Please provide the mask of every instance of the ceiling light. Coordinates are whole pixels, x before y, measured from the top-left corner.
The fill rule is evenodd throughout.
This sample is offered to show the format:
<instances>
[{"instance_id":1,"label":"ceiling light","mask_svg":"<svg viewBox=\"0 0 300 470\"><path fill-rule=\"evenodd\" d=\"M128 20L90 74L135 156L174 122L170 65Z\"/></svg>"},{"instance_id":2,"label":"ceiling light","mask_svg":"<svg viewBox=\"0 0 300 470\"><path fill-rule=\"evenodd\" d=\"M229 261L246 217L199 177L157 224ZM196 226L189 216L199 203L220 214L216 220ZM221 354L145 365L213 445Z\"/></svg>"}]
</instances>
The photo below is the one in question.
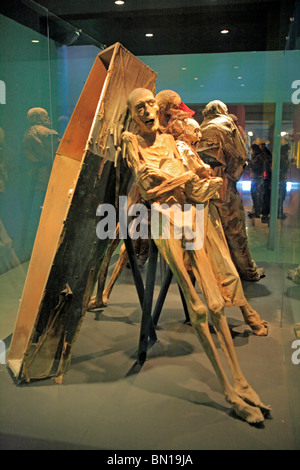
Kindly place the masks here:
<instances>
[{"instance_id":1,"label":"ceiling light","mask_svg":"<svg viewBox=\"0 0 300 470\"><path fill-rule=\"evenodd\" d=\"M182 67L181 70L188 70L184 67Z\"/></svg>"},{"instance_id":2,"label":"ceiling light","mask_svg":"<svg viewBox=\"0 0 300 470\"><path fill-rule=\"evenodd\" d=\"M146 33L145 36L148 37L153 37L153 33Z\"/></svg>"},{"instance_id":3,"label":"ceiling light","mask_svg":"<svg viewBox=\"0 0 300 470\"><path fill-rule=\"evenodd\" d=\"M248 131L248 135L251 137L254 135L252 131Z\"/></svg>"},{"instance_id":4,"label":"ceiling light","mask_svg":"<svg viewBox=\"0 0 300 470\"><path fill-rule=\"evenodd\" d=\"M33 40L30 42L35 43L39 43L39 40Z\"/></svg>"},{"instance_id":5,"label":"ceiling light","mask_svg":"<svg viewBox=\"0 0 300 470\"><path fill-rule=\"evenodd\" d=\"M225 29L223 29L222 31L221 29L221 34L225 34L229 33L229 30Z\"/></svg>"},{"instance_id":6,"label":"ceiling light","mask_svg":"<svg viewBox=\"0 0 300 470\"><path fill-rule=\"evenodd\" d=\"M234 69L238 69L240 67L238 66L234 66Z\"/></svg>"},{"instance_id":7,"label":"ceiling light","mask_svg":"<svg viewBox=\"0 0 300 470\"><path fill-rule=\"evenodd\" d=\"M194 80L198 80L197 76L196 78L195 76Z\"/></svg>"},{"instance_id":8,"label":"ceiling light","mask_svg":"<svg viewBox=\"0 0 300 470\"><path fill-rule=\"evenodd\" d=\"M120 5L124 4L125 2L122 0L116 0L115 3L115 4Z\"/></svg>"},{"instance_id":9,"label":"ceiling light","mask_svg":"<svg viewBox=\"0 0 300 470\"><path fill-rule=\"evenodd\" d=\"M241 79L243 78L240 76L236 78Z\"/></svg>"},{"instance_id":10,"label":"ceiling light","mask_svg":"<svg viewBox=\"0 0 300 470\"><path fill-rule=\"evenodd\" d=\"M242 84L240 85L243 87L246 85Z\"/></svg>"}]
</instances>

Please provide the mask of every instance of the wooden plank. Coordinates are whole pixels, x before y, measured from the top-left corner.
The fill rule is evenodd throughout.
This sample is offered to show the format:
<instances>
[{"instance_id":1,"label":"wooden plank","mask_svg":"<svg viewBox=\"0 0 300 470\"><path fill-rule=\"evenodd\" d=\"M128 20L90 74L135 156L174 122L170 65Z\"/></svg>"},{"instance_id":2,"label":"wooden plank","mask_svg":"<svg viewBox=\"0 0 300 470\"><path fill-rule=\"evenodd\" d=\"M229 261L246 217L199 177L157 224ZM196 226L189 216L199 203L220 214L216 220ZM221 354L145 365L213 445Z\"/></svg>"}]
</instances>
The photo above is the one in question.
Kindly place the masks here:
<instances>
[{"instance_id":1,"label":"wooden plank","mask_svg":"<svg viewBox=\"0 0 300 470\"><path fill-rule=\"evenodd\" d=\"M35 322L37 312L43 296L45 287L62 234L64 220L66 219L71 200L70 192L73 190L79 175L80 165L78 161L58 155L55 159L46 195L39 225L36 237L25 283L17 320L11 343L8 360L8 365L10 365L10 361L22 358L27 346L28 340Z\"/></svg>"},{"instance_id":2,"label":"wooden plank","mask_svg":"<svg viewBox=\"0 0 300 470\"><path fill-rule=\"evenodd\" d=\"M83 90L76 105L62 140L57 150L57 154L77 160L82 161L84 153L95 116L96 110L107 75L107 70L103 63L98 55L94 63Z\"/></svg>"},{"instance_id":3,"label":"wooden plank","mask_svg":"<svg viewBox=\"0 0 300 470\"><path fill-rule=\"evenodd\" d=\"M108 203L115 205L117 191L125 192L128 183L129 171L124 161L119 162L120 174L117 179L115 162L116 144L114 135L120 114L125 107L128 93L137 87L147 87L154 92L156 74L136 58L119 43L98 54L81 94L56 155L46 195L14 332L8 357L8 366L18 381L43 378L53 376L58 377L65 373L70 361L72 349L78 335L99 270L109 247L110 239L99 240L96 235L96 210L99 204Z\"/></svg>"}]
</instances>

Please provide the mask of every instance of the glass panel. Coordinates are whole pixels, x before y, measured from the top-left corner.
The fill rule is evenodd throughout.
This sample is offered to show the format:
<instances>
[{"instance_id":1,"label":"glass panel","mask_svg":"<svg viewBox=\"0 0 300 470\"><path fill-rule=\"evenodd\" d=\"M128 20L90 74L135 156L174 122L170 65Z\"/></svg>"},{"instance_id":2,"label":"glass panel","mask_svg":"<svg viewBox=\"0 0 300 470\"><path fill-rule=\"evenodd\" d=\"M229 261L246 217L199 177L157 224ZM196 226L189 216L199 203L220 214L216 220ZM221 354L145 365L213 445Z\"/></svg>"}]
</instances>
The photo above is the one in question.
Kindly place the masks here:
<instances>
[{"instance_id":1,"label":"glass panel","mask_svg":"<svg viewBox=\"0 0 300 470\"><path fill-rule=\"evenodd\" d=\"M1 15L0 19L1 49L0 55L1 65L1 78L5 92L0 110L0 114L2 149L2 178L1 213L2 229L6 235L8 244L2 259L1 272L9 269L20 262L28 260L31 252L47 182L53 159L54 138L48 136L51 116L49 112L51 108L48 50L48 40L45 36ZM43 148L42 138L47 148Z\"/></svg>"},{"instance_id":2,"label":"glass panel","mask_svg":"<svg viewBox=\"0 0 300 470\"><path fill-rule=\"evenodd\" d=\"M46 191L56 151L95 59L97 54L103 46L77 29L52 14L48 10L29 0L20 2L20 11L11 15L14 19L4 15L0 15L0 59L1 65L0 88L0 254L1 294L1 309L7 313L1 320L1 338L8 336L13 330L15 320L39 221Z\"/></svg>"},{"instance_id":3,"label":"glass panel","mask_svg":"<svg viewBox=\"0 0 300 470\"><path fill-rule=\"evenodd\" d=\"M287 322L291 321L294 325L295 336L300 339L300 291L299 287L300 281L300 239L299 235L300 223L300 59L299 53L300 43L300 4L296 1L294 14L291 20L291 24L286 46L286 53L290 54L294 53L297 54L296 70L292 70L292 64L288 63L287 71L290 77L290 100L283 104L283 117L281 130L282 148L288 150L288 166L286 175L283 168L281 168L280 177L281 190L284 197L286 190L286 197L283 204L286 206L287 220L285 231L282 236L282 250L284 253L284 270L282 286L282 299L283 325Z\"/></svg>"},{"instance_id":4,"label":"glass panel","mask_svg":"<svg viewBox=\"0 0 300 470\"><path fill-rule=\"evenodd\" d=\"M244 204L246 225L251 255L258 265L267 268L267 282L244 283L246 297L265 312L277 335L269 335L268 342L283 352L284 359L282 376L288 385L288 404L292 410L291 419L296 430L295 436L299 436L298 402L294 388L295 366L299 362L293 362L291 337L300 338L300 93L300 4L298 0L284 50L228 53L143 56L138 58L157 72L157 92L163 89L173 89L183 97L186 104L196 112L195 117L201 124L203 108L210 101L218 98L227 104L229 112L237 117L247 147L248 163L237 185ZM98 53L104 46L31 0L19 1L18 11L8 12L14 9L9 2L1 9L7 13L0 15L0 299L0 338L7 348L13 331L47 186L56 151ZM267 147L271 155L269 167L264 159L259 168L254 168L255 152L262 151L254 145ZM271 370L277 367L276 359L272 358ZM278 25L278 33L282 31L283 25Z\"/></svg>"},{"instance_id":5,"label":"glass panel","mask_svg":"<svg viewBox=\"0 0 300 470\"><path fill-rule=\"evenodd\" d=\"M34 13L36 29L29 28L3 15L0 15L0 35L1 47L0 51L1 75L0 134L1 141L0 192L0 236L1 310L6 314L1 316L1 338L7 338L13 330L29 260L35 237L52 162L55 143L55 135L51 135L51 102L49 64L49 44L47 35L43 34L47 23L47 12L43 10L43 23L40 21L41 17Z\"/></svg>"}]
</instances>

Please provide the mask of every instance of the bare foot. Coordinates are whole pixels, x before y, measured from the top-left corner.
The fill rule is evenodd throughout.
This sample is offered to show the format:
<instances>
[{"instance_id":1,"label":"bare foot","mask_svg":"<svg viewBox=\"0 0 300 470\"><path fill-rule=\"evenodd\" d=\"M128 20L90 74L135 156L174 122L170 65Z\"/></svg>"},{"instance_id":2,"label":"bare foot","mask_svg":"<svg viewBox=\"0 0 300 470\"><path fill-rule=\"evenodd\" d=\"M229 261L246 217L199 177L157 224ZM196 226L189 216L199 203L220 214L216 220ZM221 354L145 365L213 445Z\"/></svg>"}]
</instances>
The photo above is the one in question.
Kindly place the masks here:
<instances>
[{"instance_id":1,"label":"bare foot","mask_svg":"<svg viewBox=\"0 0 300 470\"><path fill-rule=\"evenodd\" d=\"M240 275L241 279L250 282L257 282L261 279L265 277L265 272L264 268L259 268L257 267L255 272L254 272L250 275L251 274L246 274L240 273Z\"/></svg>"},{"instance_id":2,"label":"bare foot","mask_svg":"<svg viewBox=\"0 0 300 470\"><path fill-rule=\"evenodd\" d=\"M104 299L99 300L99 298L97 301L97 296L92 296L88 305L88 310L92 310L97 308L101 308L106 306L106 303L102 300Z\"/></svg>"},{"instance_id":3,"label":"bare foot","mask_svg":"<svg viewBox=\"0 0 300 470\"><path fill-rule=\"evenodd\" d=\"M265 421L262 413L259 408L248 405L247 404L243 402L243 404L235 403L233 407L233 410L237 416L238 416L250 424L259 424Z\"/></svg>"},{"instance_id":4,"label":"bare foot","mask_svg":"<svg viewBox=\"0 0 300 470\"><path fill-rule=\"evenodd\" d=\"M262 320L259 322L250 318L248 322L247 320L247 323L250 327L255 335L262 336L267 336L268 334L268 324L266 321Z\"/></svg>"},{"instance_id":5,"label":"bare foot","mask_svg":"<svg viewBox=\"0 0 300 470\"><path fill-rule=\"evenodd\" d=\"M256 393L248 383L240 384L242 383L236 383L235 382L234 389L239 396L241 398L247 403L248 403L253 406L260 408L263 413L265 414L269 414L272 409L270 405L264 405L261 400L257 393Z\"/></svg>"},{"instance_id":6,"label":"bare foot","mask_svg":"<svg viewBox=\"0 0 300 470\"><path fill-rule=\"evenodd\" d=\"M258 314L247 302L245 306L240 306L245 321L247 325L249 325L255 335L262 336L267 336L268 334L268 324L265 320L261 320L260 316Z\"/></svg>"},{"instance_id":7,"label":"bare foot","mask_svg":"<svg viewBox=\"0 0 300 470\"><path fill-rule=\"evenodd\" d=\"M253 406L247 403L241 398L233 391L226 395L225 396L226 400L233 405L233 410L237 416L238 416L242 419L250 424L259 424L264 422L264 417L259 407Z\"/></svg>"}]
</instances>

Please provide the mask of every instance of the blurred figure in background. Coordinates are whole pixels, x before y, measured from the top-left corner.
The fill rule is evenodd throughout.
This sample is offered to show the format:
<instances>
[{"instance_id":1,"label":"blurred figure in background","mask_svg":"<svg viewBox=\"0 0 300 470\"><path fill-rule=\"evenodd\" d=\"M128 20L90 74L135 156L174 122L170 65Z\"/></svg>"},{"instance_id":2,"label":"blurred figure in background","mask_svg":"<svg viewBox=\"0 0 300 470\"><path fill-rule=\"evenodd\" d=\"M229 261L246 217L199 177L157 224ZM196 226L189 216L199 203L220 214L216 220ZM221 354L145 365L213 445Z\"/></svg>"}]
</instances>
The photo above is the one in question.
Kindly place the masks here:
<instances>
[{"instance_id":1,"label":"blurred figure in background","mask_svg":"<svg viewBox=\"0 0 300 470\"><path fill-rule=\"evenodd\" d=\"M262 152L259 145L253 143L250 149L251 158L249 163L251 180L251 195L253 202L253 212L248 212L248 216L251 218L260 218L262 209L262 200L263 184L263 180L264 162Z\"/></svg>"},{"instance_id":2,"label":"blurred figure in background","mask_svg":"<svg viewBox=\"0 0 300 470\"><path fill-rule=\"evenodd\" d=\"M59 142L59 136L57 131L51 129L49 116L46 110L40 107L30 108L27 114L27 119L29 126L25 133L23 140L23 149L25 156L22 161L23 177L25 188L22 201L24 220L22 231L22 237L24 250L30 254L38 225L42 207L48 184L54 159Z\"/></svg>"},{"instance_id":3,"label":"blurred figure in background","mask_svg":"<svg viewBox=\"0 0 300 470\"><path fill-rule=\"evenodd\" d=\"M263 169L263 185L262 200L262 204L261 219L262 223L268 223L269 221L270 212L271 190L272 166L272 154L267 145L269 141L265 139L257 139L257 142L262 152L264 168Z\"/></svg>"},{"instance_id":4,"label":"blurred figure in background","mask_svg":"<svg viewBox=\"0 0 300 470\"><path fill-rule=\"evenodd\" d=\"M286 195L287 177L289 166L289 153L291 148L288 142L283 138L281 142L280 157L280 167L279 180L278 203L278 218L284 219L288 216L283 210L283 206Z\"/></svg>"},{"instance_id":5,"label":"blurred figure in background","mask_svg":"<svg viewBox=\"0 0 300 470\"><path fill-rule=\"evenodd\" d=\"M52 167L53 161L58 144L58 132L50 128L50 120L47 111L42 108L31 108L27 114L27 119L29 123L29 127L24 136L23 142L25 155L31 164L31 176L34 187L33 189L40 191L45 192L47 187Z\"/></svg>"}]
</instances>

